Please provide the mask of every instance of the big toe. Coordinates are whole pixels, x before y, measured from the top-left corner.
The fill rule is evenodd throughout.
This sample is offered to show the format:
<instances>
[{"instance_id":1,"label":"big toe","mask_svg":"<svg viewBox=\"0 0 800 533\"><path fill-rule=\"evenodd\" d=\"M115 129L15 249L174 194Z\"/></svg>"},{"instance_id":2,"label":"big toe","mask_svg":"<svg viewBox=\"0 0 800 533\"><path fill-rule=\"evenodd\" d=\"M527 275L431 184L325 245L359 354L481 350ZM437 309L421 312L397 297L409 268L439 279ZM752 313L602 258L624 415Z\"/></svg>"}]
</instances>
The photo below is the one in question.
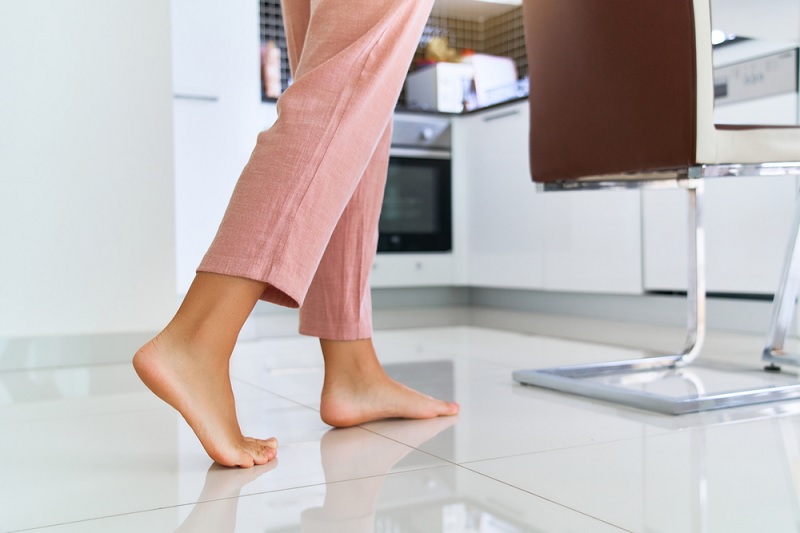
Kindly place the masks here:
<instances>
[{"instance_id":1,"label":"big toe","mask_svg":"<svg viewBox=\"0 0 800 533\"><path fill-rule=\"evenodd\" d=\"M224 466L232 467L249 468L253 467L256 463L254 455L243 449L236 452L219 457L212 456L216 462Z\"/></svg>"},{"instance_id":2,"label":"big toe","mask_svg":"<svg viewBox=\"0 0 800 533\"><path fill-rule=\"evenodd\" d=\"M274 459L277 455L277 440L273 438L264 440L256 439L248 443L248 452L252 458L253 462L258 465L265 464Z\"/></svg>"},{"instance_id":3,"label":"big toe","mask_svg":"<svg viewBox=\"0 0 800 533\"><path fill-rule=\"evenodd\" d=\"M442 402L439 408L440 415L453 415L457 414L460 410L460 405L455 402Z\"/></svg>"}]
</instances>

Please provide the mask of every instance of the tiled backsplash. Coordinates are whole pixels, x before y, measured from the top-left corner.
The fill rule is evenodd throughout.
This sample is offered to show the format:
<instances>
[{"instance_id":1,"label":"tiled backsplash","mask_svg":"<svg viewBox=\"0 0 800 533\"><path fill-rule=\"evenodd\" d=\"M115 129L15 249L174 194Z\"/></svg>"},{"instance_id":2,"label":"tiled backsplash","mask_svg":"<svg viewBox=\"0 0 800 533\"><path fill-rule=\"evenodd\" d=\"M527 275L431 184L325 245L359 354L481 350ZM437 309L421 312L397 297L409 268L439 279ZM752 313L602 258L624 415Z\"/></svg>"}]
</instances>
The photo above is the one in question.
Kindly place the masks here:
<instances>
[{"instance_id":1,"label":"tiled backsplash","mask_svg":"<svg viewBox=\"0 0 800 533\"><path fill-rule=\"evenodd\" d=\"M483 49L485 39L484 30L484 24L477 21L431 16L428 20L420 40L420 54L429 40L435 37L443 37L447 39L450 47L460 50L463 49L470 49L478 51Z\"/></svg>"},{"instance_id":2,"label":"tiled backsplash","mask_svg":"<svg viewBox=\"0 0 800 533\"><path fill-rule=\"evenodd\" d=\"M432 37L444 37L448 39L450 47L461 50L467 48L477 52L510 57L517 63L519 77L527 76L527 61L525 51L521 7L517 7L497 16L480 21L459 19L450 17L431 16L423 31L417 56L422 55L425 46ZM261 42L274 41L281 50L281 74L283 90L288 86L290 73L286 51L286 38L284 32L280 4L280 0L260 0Z\"/></svg>"},{"instance_id":3,"label":"tiled backsplash","mask_svg":"<svg viewBox=\"0 0 800 533\"><path fill-rule=\"evenodd\" d=\"M487 19L484 23L485 38L483 51L488 54L510 57L516 62L519 77L527 76L528 68L524 37L522 7L517 7L501 15Z\"/></svg>"}]
</instances>

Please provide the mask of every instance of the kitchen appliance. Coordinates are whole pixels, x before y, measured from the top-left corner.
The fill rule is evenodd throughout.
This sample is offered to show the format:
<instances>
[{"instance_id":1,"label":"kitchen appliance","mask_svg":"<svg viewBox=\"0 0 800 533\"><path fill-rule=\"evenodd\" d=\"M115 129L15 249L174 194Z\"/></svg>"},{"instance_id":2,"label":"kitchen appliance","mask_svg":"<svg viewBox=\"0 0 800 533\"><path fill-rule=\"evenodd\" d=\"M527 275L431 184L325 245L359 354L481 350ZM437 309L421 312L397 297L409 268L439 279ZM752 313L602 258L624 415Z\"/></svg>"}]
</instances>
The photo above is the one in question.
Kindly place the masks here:
<instances>
[{"instance_id":1,"label":"kitchen appliance","mask_svg":"<svg viewBox=\"0 0 800 533\"><path fill-rule=\"evenodd\" d=\"M464 109L465 89L470 87L473 77L473 66L469 64L440 62L423 68L408 75L405 84L405 92L406 106L411 109L417 109L431 111L461 113Z\"/></svg>"},{"instance_id":2,"label":"kitchen appliance","mask_svg":"<svg viewBox=\"0 0 800 533\"><path fill-rule=\"evenodd\" d=\"M797 125L800 120L800 96L798 92L798 59L800 52L797 47L785 48L786 44L752 40L723 46L714 50L715 124L750 124Z\"/></svg>"},{"instance_id":3,"label":"kitchen appliance","mask_svg":"<svg viewBox=\"0 0 800 533\"><path fill-rule=\"evenodd\" d=\"M451 136L449 119L444 117L412 114L397 114L395 118L387 180L379 225L378 252L448 252L452 250Z\"/></svg>"},{"instance_id":4,"label":"kitchen appliance","mask_svg":"<svg viewBox=\"0 0 800 533\"><path fill-rule=\"evenodd\" d=\"M474 75L474 83L476 95L476 102L478 107L485 107L518 97L518 81L516 64L511 58L481 54L474 54L471 58Z\"/></svg>"}]
</instances>

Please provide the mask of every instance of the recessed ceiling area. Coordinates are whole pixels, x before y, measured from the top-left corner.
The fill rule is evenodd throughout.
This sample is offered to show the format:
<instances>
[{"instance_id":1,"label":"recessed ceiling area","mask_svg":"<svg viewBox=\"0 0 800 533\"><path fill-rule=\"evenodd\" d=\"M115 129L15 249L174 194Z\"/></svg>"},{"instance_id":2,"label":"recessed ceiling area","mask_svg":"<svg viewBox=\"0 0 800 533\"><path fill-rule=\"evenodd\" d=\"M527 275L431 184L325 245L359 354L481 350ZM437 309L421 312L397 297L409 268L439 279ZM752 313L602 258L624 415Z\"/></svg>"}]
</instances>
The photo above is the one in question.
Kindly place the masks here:
<instances>
[{"instance_id":1,"label":"recessed ceiling area","mask_svg":"<svg viewBox=\"0 0 800 533\"><path fill-rule=\"evenodd\" d=\"M712 25L726 33L766 40L800 42L800 0L712 0Z\"/></svg>"},{"instance_id":2,"label":"recessed ceiling area","mask_svg":"<svg viewBox=\"0 0 800 533\"><path fill-rule=\"evenodd\" d=\"M502 0L492 1L470 0L435 0L432 14L436 16L479 21L502 14L522 4L522 0Z\"/></svg>"}]
</instances>

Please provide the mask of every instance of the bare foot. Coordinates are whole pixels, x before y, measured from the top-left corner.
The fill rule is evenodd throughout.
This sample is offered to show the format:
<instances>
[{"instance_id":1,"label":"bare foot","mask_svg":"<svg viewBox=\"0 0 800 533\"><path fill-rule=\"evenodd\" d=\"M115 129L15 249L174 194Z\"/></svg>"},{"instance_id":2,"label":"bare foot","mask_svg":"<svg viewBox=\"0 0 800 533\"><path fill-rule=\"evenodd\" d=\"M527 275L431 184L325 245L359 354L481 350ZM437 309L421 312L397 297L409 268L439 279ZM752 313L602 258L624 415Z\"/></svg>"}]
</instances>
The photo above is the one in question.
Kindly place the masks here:
<instances>
[{"instance_id":1,"label":"bare foot","mask_svg":"<svg viewBox=\"0 0 800 533\"><path fill-rule=\"evenodd\" d=\"M458 414L459 408L458 403L441 401L421 393L391 379L384 371L375 355L371 340L362 340L348 342L322 341L326 364L325 377L322 391L320 413L324 422L335 427L348 427L380 419L393 418L424 419Z\"/></svg>"},{"instance_id":2,"label":"bare foot","mask_svg":"<svg viewBox=\"0 0 800 533\"><path fill-rule=\"evenodd\" d=\"M424 419L458 414L459 404L439 400L423 394L385 376L383 377L349 385L331 385L323 387L320 412L323 422L335 427L349 427L376 420L392 418Z\"/></svg>"},{"instance_id":3,"label":"bare foot","mask_svg":"<svg viewBox=\"0 0 800 533\"><path fill-rule=\"evenodd\" d=\"M236 416L234 399L229 374L228 359L204 354L202 349L189 350L171 340L169 333L165 331L141 348L134 356L133 363L136 372L148 388L182 415L197 436L208 455L219 464L226 466L251 467L257 464L264 464L275 458L277 453L277 441L273 438L263 440L242 436Z\"/></svg>"}]
</instances>

